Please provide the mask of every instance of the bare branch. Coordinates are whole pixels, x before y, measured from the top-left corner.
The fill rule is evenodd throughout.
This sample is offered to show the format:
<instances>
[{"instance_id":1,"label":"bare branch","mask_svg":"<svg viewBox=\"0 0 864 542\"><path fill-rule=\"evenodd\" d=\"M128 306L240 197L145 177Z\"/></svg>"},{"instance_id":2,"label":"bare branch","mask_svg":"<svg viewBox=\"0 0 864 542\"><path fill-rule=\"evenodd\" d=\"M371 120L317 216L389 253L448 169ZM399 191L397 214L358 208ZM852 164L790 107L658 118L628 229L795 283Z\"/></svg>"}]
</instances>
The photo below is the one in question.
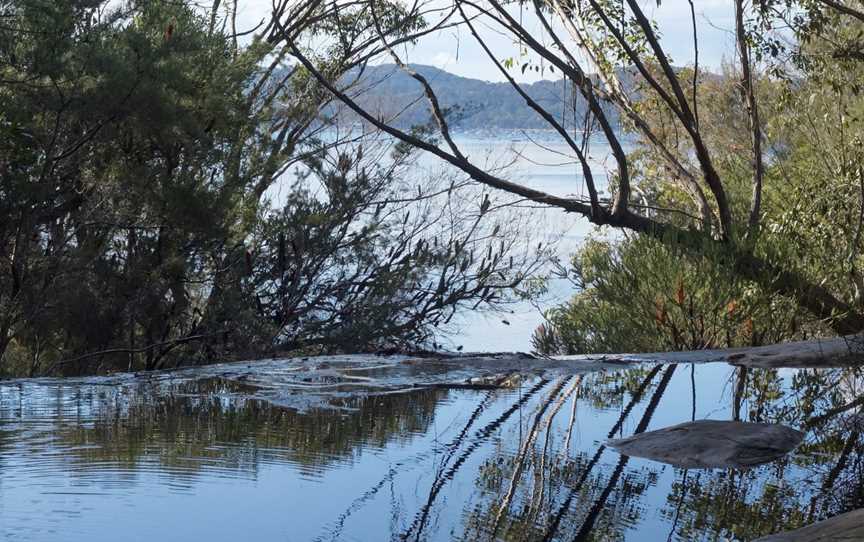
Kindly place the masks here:
<instances>
[{"instance_id":1,"label":"bare branch","mask_svg":"<svg viewBox=\"0 0 864 542\"><path fill-rule=\"evenodd\" d=\"M697 91L699 71L699 55L698 34L696 24L696 19L695 8L693 0L688 0L690 8L692 30L694 51L694 66L692 80L692 97L694 118L696 129L699 130L699 119L698 110Z\"/></svg>"},{"instance_id":2,"label":"bare branch","mask_svg":"<svg viewBox=\"0 0 864 542\"><path fill-rule=\"evenodd\" d=\"M97 357L113 354L123 353L130 354L147 352L162 347L167 347L172 348L185 343L201 340L224 334L224 330L212 333L188 336L156 343L138 348L115 348L87 353L76 357L64 359L55 362L45 369L44 374L48 374L58 367Z\"/></svg>"},{"instance_id":3,"label":"bare branch","mask_svg":"<svg viewBox=\"0 0 864 542\"><path fill-rule=\"evenodd\" d=\"M863 22L864 22L864 12L857 10L847 6L840 2L835 0L818 0L823 4L837 11L842 13L853 17Z\"/></svg>"},{"instance_id":4,"label":"bare branch","mask_svg":"<svg viewBox=\"0 0 864 542\"><path fill-rule=\"evenodd\" d=\"M506 23L506 27L518 35L534 51L550 62L557 66L574 83L588 103L591 112L599 123L618 166L618 191L612 210L612 215L622 217L627 214L627 205L630 193L629 172L627 158L613 126L597 100L591 79L573 57L568 55L568 62L564 62L554 53L542 44L504 9L502 5L495 0L489 0L491 4ZM535 4L536 12L546 31L554 36L552 29L539 7ZM476 5L466 1L465 3L479 9ZM563 52L567 50L563 45L559 45Z\"/></svg>"},{"instance_id":5,"label":"bare branch","mask_svg":"<svg viewBox=\"0 0 864 542\"><path fill-rule=\"evenodd\" d=\"M605 98L616 105L642 134L666 162L671 174L682 182L683 187L700 210L702 227L706 231L710 231L714 222L713 213L702 188L694 176L658 137L649 124L637 111L632 102L623 89L620 81L614 71L603 69L603 64L600 60L602 53L584 30L577 28L574 19L568 16L560 2L555 0L553 7L573 40L582 48L594 65L599 67L597 74L601 81L606 85Z\"/></svg>"},{"instance_id":6,"label":"bare branch","mask_svg":"<svg viewBox=\"0 0 864 542\"><path fill-rule=\"evenodd\" d=\"M568 198L563 198L555 196L498 178L475 166L468 160L449 153L428 142L389 125L369 113L343 92L339 90L324 77L321 73L297 47L295 43L289 42L293 54L318 82L362 118L380 130L413 146L435 155L468 173L472 178L486 185L516 194L536 202L559 207L566 210L590 216L590 207Z\"/></svg>"},{"instance_id":7,"label":"bare branch","mask_svg":"<svg viewBox=\"0 0 864 542\"><path fill-rule=\"evenodd\" d=\"M470 31L490 59L515 90L519 93L529 106L559 133L571 149L575 152L582 169L589 195L592 212L592 216L600 214L599 202L591 168L583 152L565 129L555 120L553 116L528 95L500 63L480 36L460 5L459 10Z\"/></svg>"},{"instance_id":8,"label":"bare branch","mask_svg":"<svg viewBox=\"0 0 864 542\"><path fill-rule=\"evenodd\" d=\"M396 65L402 70L422 85L425 94L430 104L433 116L445 141L448 145L455 156L464 161L465 157L453 140L450 132L449 127L436 95L426 78L409 67L403 62L388 43L383 33L374 5L371 6L371 12L379 38Z\"/></svg>"},{"instance_id":9,"label":"bare branch","mask_svg":"<svg viewBox=\"0 0 864 542\"><path fill-rule=\"evenodd\" d=\"M675 95L674 99L650 73L639 55L630 45L625 37L595 0L589 0L594 9L643 77L679 119L693 142L696 155L704 176L717 204L720 221L720 235L725 241L730 238L732 227L732 216L724 188L710 158L710 154L695 125L695 119L674 71L669 63L650 22L644 15L635 0L627 0L628 4L633 12L641 31L645 35L664 74Z\"/></svg>"}]
</instances>

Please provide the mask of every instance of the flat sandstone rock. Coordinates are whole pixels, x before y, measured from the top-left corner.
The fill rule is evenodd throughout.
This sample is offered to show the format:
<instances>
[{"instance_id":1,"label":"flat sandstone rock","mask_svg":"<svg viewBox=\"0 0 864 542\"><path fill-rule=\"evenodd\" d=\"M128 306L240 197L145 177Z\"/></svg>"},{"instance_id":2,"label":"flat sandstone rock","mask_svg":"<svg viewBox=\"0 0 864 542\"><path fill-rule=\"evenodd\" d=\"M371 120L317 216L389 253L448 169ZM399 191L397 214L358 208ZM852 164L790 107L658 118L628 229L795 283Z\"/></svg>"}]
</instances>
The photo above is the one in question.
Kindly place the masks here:
<instances>
[{"instance_id":1,"label":"flat sandstone rock","mask_svg":"<svg viewBox=\"0 0 864 542\"><path fill-rule=\"evenodd\" d=\"M650 353L560 356L556 359L585 362L589 361L610 363L701 363L724 362L738 366L757 368L822 368L855 366L864 364L864 334L813 340L791 342L755 347Z\"/></svg>"},{"instance_id":2,"label":"flat sandstone rock","mask_svg":"<svg viewBox=\"0 0 864 542\"><path fill-rule=\"evenodd\" d=\"M771 535L757 539L755 542L847 542L864 540L864 509L860 509L840 515L815 523L796 530Z\"/></svg>"},{"instance_id":3,"label":"flat sandstone rock","mask_svg":"<svg viewBox=\"0 0 864 542\"><path fill-rule=\"evenodd\" d=\"M609 441L609 445L625 455L650 459L683 468L744 468L772 461L788 453L802 441L804 433L779 424L771 424L713 420L701 420L681 424L616 440Z\"/></svg>"}]
</instances>

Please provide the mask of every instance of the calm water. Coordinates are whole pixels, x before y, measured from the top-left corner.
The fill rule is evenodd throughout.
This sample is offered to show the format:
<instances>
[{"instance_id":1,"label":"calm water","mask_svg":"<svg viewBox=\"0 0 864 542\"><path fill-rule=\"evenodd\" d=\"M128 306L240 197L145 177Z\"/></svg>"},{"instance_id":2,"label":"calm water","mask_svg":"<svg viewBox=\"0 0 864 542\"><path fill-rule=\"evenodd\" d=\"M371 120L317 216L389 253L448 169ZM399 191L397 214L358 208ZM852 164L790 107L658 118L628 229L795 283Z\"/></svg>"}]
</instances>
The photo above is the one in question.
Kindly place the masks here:
<instances>
[{"instance_id":1,"label":"calm water","mask_svg":"<svg viewBox=\"0 0 864 542\"><path fill-rule=\"evenodd\" d=\"M567 157L573 152L554 134L540 132L526 136L516 132L508 132L496 137L480 137L461 134L454 138L460 148L472 162L506 179L556 196L584 198L588 197L580 166ZM554 243L558 254L564 260L568 259L594 229L586 218L554 208L526 207L519 210L520 215L527 216L534 227L529 232L536 240ZM605 186L610 150L603 140L595 137L592 141L592 163L595 167L596 182L602 195ZM452 167L443 164L436 158L424 153L419 159L413 170L420 180L434 176L442 171L453 171ZM510 197L502 191L491 191L492 197L505 198Z\"/></svg>"},{"instance_id":2,"label":"calm water","mask_svg":"<svg viewBox=\"0 0 864 542\"><path fill-rule=\"evenodd\" d=\"M458 134L455 139L460 148L474 163L507 179L557 196L588 198L580 166L572 157L572 150L553 132L513 130L494 134ZM573 295L573 286L565 280L551 280L548 295L533 304L527 302L514 304L507 315L487 315L475 312L467 312L457 316L455 323L456 333L450 337L450 346L462 345L466 351L530 351L532 331L543 322L541 310L564 302ZM553 209L536 209L522 209L523 214L530 213L530 221L545 243L553 243L561 262L566 264L587 236L594 232L594 227L583 217ZM593 167L595 179L602 198L606 185L606 173L615 168L608 145L601 137L592 137L588 155ZM428 155L422 155L416 170L419 178L436 175L443 167L440 161Z\"/></svg>"},{"instance_id":3,"label":"calm water","mask_svg":"<svg viewBox=\"0 0 864 542\"><path fill-rule=\"evenodd\" d=\"M457 133L454 137L461 150L477 165L507 179L554 195L588 198L580 166L570 156L573 152L553 131L512 131L492 133ZM533 331L543 321L541 310L564 302L573 294L572 284L563 280L551 280L548 295L534 303L523 302L510 305L507 314L490 314L474 311L465 311L454 318L445 335L437 341L451 350L460 345L467 351L530 351ZM554 245L561 262L567 263L586 237L595 231L586 218L554 209L523 208L519 211L521 219L530 225L531 247L539 241ZM443 178L465 179L465 175L456 173L455 169L429 154L420 153L412 168L411 195L414 195L414 182L423 184ZM594 169L595 181L602 196L606 183L606 173L614 167L609 148L601 137L592 137L587 152ZM283 201L287 192L295 183L297 177L289 173L266 194L277 203ZM507 194L492 191L492 198L509 198Z\"/></svg>"},{"instance_id":4,"label":"calm water","mask_svg":"<svg viewBox=\"0 0 864 542\"><path fill-rule=\"evenodd\" d=\"M653 366L526 379L515 389L490 391L426 389L381 395L340 395L336 407L299 411L254 398L261 383L252 378L215 372L198 378L134 378L75 381L23 381L0 384L0 539L49 541L156 540L261 541L354 540L744 540L861 506L864 499L864 439L846 412L811 428L803 445L785 459L750 470L683 470L652 461L624 457L602 445L605 439L701 418L779 422L798 428L808 418L847 402L862 390L860 369L753 371L743 374L724 364ZM308 392L294 388L290 392L295 399Z\"/></svg>"}]
</instances>

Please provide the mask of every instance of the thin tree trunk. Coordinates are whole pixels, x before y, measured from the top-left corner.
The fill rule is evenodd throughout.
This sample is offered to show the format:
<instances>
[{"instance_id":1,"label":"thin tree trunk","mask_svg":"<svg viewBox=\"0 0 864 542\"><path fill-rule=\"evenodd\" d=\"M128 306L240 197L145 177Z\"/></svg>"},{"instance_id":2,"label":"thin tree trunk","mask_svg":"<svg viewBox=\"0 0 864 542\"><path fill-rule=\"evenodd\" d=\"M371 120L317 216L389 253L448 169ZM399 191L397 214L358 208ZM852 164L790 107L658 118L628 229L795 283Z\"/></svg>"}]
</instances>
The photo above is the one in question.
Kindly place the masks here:
<instances>
[{"instance_id":1,"label":"thin tree trunk","mask_svg":"<svg viewBox=\"0 0 864 542\"><path fill-rule=\"evenodd\" d=\"M751 65L750 52L744 25L744 11L743 0L735 0L736 39L741 66L741 92L747 109L752 149L752 169L753 177L751 202L748 223L748 235L755 235L760 222L762 189L764 170L761 143L762 136L757 103L755 93Z\"/></svg>"}]
</instances>

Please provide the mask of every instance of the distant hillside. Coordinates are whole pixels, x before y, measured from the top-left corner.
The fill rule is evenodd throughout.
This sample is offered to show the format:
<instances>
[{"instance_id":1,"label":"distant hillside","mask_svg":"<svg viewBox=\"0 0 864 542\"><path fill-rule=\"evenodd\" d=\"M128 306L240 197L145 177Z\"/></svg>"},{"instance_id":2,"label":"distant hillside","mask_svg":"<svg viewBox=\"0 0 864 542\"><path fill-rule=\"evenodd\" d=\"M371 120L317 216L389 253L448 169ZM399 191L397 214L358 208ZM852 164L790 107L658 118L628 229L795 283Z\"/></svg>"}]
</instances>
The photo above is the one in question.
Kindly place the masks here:
<instances>
[{"instance_id":1,"label":"distant hillside","mask_svg":"<svg viewBox=\"0 0 864 542\"><path fill-rule=\"evenodd\" d=\"M458 76L432 66L412 65L413 69L427 78L444 108L458 107L459 114L451 121L453 127L465 130L488 129L548 129L549 125L533 110L509 83L495 83ZM430 110L420 84L393 64L368 67L361 77L359 88L364 89L357 101L367 109L385 117L390 117L401 111L396 124L403 127L425 123L430 120ZM568 127L572 127L574 122L574 101L572 85L562 79L552 81L544 80L523 87L527 94ZM576 113L575 118L580 120L585 110L585 103L581 96L575 102ZM344 123L358 122L358 117L340 110L340 121Z\"/></svg>"}]
</instances>

